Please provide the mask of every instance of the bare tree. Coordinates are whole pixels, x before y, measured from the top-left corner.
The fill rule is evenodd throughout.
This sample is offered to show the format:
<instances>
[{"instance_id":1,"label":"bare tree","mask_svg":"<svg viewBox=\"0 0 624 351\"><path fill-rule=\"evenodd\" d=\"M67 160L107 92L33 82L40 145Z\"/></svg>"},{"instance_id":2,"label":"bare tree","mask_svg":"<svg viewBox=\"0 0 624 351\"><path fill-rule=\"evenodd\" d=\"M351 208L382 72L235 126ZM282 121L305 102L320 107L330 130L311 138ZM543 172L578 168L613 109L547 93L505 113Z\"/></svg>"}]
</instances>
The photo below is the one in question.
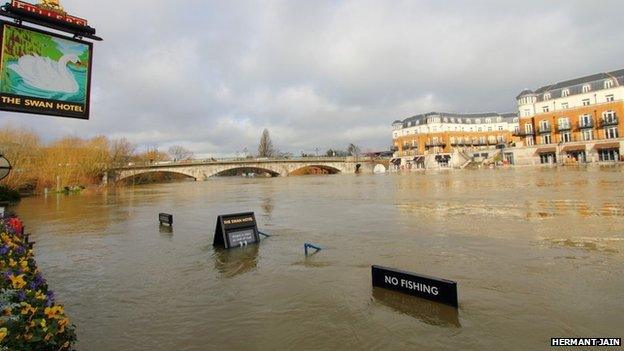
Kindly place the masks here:
<instances>
[{"instance_id":1,"label":"bare tree","mask_svg":"<svg viewBox=\"0 0 624 351\"><path fill-rule=\"evenodd\" d=\"M347 152L349 156L359 156L359 155L361 151L360 147L359 147L352 143L350 143L347 149Z\"/></svg>"},{"instance_id":2,"label":"bare tree","mask_svg":"<svg viewBox=\"0 0 624 351\"><path fill-rule=\"evenodd\" d=\"M174 162L176 161L187 160L191 159L194 155L193 152L179 145L174 145L169 148L168 152L171 157L172 157Z\"/></svg>"},{"instance_id":3,"label":"bare tree","mask_svg":"<svg viewBox=\"0 0 624 351\"><path fill-rule=\"evenodd\" d=\"M136 147L125 138L121 138L112 140L110 144L110 163L114 166L120 166L127 165L133 158L135 154Z\"/></svg>"},{"instance_id":4,"label":"bare tree","mask_svg":"<svg viewBox=\"0 0 624 351\"><path fill-rule=\"evenodd\" d=\"M271 157L275 155L275 151L272 143L268 129L264 129L264 130L261 137L258 148L258 157Z\"/></svg>"}]
</instances>

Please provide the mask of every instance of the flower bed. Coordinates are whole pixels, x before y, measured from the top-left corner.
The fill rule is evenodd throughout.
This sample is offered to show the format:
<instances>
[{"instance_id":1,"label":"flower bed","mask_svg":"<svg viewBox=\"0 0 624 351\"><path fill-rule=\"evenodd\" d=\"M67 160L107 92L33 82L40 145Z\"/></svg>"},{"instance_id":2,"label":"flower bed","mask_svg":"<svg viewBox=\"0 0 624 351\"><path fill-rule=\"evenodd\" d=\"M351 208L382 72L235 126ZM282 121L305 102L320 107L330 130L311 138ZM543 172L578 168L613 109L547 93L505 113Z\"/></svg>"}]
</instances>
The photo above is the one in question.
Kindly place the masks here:
<instances>
[{"instance_id":1,"label":"flower bed","mask_svg":"<svg viewBox=\"0 0 624 351\"><path fill-rule=\"evenodd\" d=\"M10 350L31 351L46 351L71 350L76 339L75 326L70 325L68 317L64 313L63 307L55 303L54 294L49 289L35 262L33 251L23 233L23 225L18 217L0 219L0 351Z\"/></svg>"}]
</instances>

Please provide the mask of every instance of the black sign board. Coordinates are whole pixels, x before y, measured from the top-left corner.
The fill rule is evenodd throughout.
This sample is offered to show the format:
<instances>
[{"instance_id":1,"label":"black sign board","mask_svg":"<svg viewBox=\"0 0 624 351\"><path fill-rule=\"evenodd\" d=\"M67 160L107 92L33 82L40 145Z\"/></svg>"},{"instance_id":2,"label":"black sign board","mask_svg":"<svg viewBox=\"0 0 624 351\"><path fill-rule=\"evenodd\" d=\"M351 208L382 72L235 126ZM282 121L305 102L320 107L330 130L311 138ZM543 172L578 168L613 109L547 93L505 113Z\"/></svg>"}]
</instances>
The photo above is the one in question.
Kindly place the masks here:
<instances>
[{"instance_id":1,"label":"black sign board","mask_svg":"<svg viewBox=\"0 0 624 351\"><path fill-rule=\"evenodd\" d=\"M227 249L234 248L251 244L256 243L260 241L255 215L252 211L248 213L243 213L218 216L213 243L213 246L223 247Z\"/></svg>"},{"instance_id":2,"label":"black sign board","mask_svg":"<svg viewBox=\"0 0 624 351\"><path fill-rule=\"evenodd\" d=\"M173 215L165 213L159 213L159 221L161 225L166 224L170 225L171 227L173 224Z\"/></svg>"},{"instance_id":3,"label":"black sign board","mask_svg":"<svg viewBox=\"0 0 624 351\"><path fill-rule=\"evenodd\" d=\"M457 308L458 304L457 283L453 281L426 276L395 269L378 266L372 266L372 284L376 287L380 287L423 298L452 306Z\"/></svg>"}]
</instances>

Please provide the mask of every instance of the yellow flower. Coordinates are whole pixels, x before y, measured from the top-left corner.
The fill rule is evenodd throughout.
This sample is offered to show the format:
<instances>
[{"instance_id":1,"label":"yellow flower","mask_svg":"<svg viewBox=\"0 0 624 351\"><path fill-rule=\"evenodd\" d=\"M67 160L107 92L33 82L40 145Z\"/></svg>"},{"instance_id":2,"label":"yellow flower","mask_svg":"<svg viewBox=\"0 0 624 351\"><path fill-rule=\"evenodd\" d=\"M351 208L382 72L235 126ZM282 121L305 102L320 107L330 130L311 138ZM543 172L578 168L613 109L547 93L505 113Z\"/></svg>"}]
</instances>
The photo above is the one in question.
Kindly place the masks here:
<instances>
[{"instance_id":1,"label":"yellow flower","mask_svg":"<svg viewBox=\"0 0 624 351\"><path fill-rule=\"evenodd\" d=\"M7 328L0 328L0 341L1 341L7 336L8 332Z\"/></svg>"},{"instance_id":2,"label":"yellow flower","mask_svg":"<svg viewBox=\"0 0 624 351\"><path fill-rule=\"evenodd\" d=\"M32 307L30 304L24 302L22 305L23 307L21 311L21 314L25 315L29 314L33 314L35 313L37 309Z\"/></svg>"},{"instance_id":3,"label":"yellow flower","mask_svg":"<svg viewBox=\"0 0 624 351\"><path fill-rule=\"evenodd\" d=\"M35 295L35 298L40 300L44 300L46 299L46 295L41 292L42 291L37 291Z\"/></svg>"},{"instance_id":4,"label":"yellow flower","mask_svg":"<svg viewBox=\"0 0 624 351\"><path fill-rule=\"evenodd\" d=\"M5 311L3 311L5 316L8 316L12 314L12 308L10 307L8 307L3 310Z\"/></svg>"},{"instance_id":5,"label":"yellow flower","mask_svg":"<svg viewBox=\"0 0 624 351\"><path fill-rule=\"evenodd\" d=\"M23 288L26 284L26 281L22 278L24 278L24 275L22 274L17 276L11 275L9 277L10 280L13 288L15 289L19 289Z\"/></svg>"},{"instance_id":6,"label":"yellow flower","mask_svg":"<svg viewBox=\"0 0 624 351\"><path fill-rule=\"evenodd\" d=\"M56 318L57 315L62 314L64 313L63 308L62 306L56 306L52 307L47 307L44 309L44 313L48 319L51 319Z\"/></svg>"},{"instance_id":7,"label":"yellow flower","mask_svg":"<svg viewBox=\"0 0 624 351\"><path fill-rule=\"evenodd\" d=\"M45 319L41 319L41 320L40 324L42 328L45 328L46 326L46 321Z\"/></svg>"},{"instance_id":8,"label":"yellow flower","mask_svg":"<svg viewBox=\"0 0 624 351\"><path fill-rule=\"evenodd\" d=\"M53 334L49 333L48 332L44 338L45 341L49 341L53 336Z\"/></svg>"},{"instance_id":9,"label":"yellow flower","mask_svg":"<svg viewBox=\"0 0 624 351\"><path fill-rule=\"evenodd\" d=\"M11 258L9 260L9 266L11 267L15 267L17 264L17 262Z\"/></svg>"}]
</instances>

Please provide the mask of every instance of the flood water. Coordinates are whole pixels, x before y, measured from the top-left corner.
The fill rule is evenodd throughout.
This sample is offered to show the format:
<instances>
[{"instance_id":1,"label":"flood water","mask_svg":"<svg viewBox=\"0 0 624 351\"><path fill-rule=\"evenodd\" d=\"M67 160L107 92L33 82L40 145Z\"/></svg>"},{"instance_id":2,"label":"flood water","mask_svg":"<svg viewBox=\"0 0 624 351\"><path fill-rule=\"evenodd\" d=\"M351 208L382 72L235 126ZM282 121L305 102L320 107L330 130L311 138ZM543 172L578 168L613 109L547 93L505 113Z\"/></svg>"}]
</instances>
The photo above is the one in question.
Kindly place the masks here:
<instances>
[{"instance_id":1,"label":"flood water","mask_svg":"<svg viewBox=\"0 0 624 351\"><path fill-rule=\"evenodd\" d=\"M36 257L46 277L78 329L78 350L282 350L287 349L456 350L483 350L548 349L551 337L624 337L624 168L596 168L485 170L396 175L340 175L258 179L220 178L207 181L127 187L101 195L60 196L27 198L14 210L23 217L36 245ZM460 309L371 288L372 264L388 266L458 281ZM260 229L274 235L258 245L226 252L213 249L212 242L217 215L255 210ZM173 233L158 228L157 212L174 213ZM303 254L303 242L319 243L325 250L306 258Z\"/></svg>"}]
</instances>

